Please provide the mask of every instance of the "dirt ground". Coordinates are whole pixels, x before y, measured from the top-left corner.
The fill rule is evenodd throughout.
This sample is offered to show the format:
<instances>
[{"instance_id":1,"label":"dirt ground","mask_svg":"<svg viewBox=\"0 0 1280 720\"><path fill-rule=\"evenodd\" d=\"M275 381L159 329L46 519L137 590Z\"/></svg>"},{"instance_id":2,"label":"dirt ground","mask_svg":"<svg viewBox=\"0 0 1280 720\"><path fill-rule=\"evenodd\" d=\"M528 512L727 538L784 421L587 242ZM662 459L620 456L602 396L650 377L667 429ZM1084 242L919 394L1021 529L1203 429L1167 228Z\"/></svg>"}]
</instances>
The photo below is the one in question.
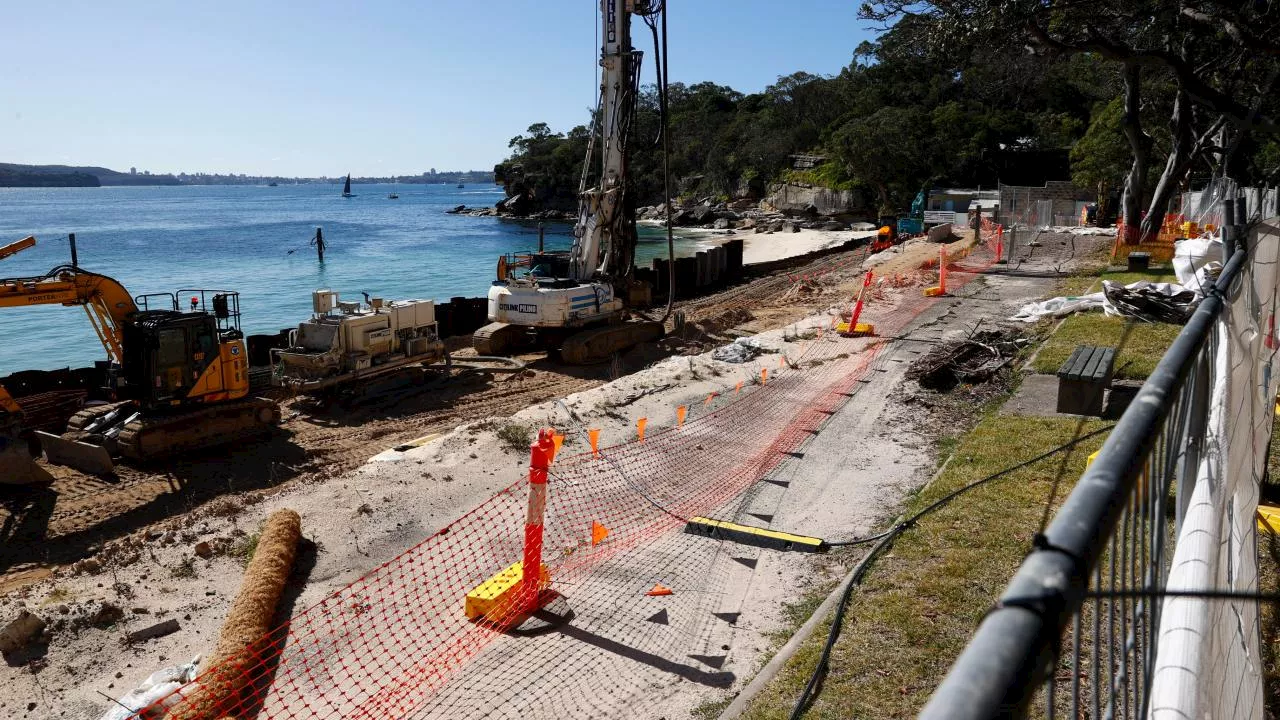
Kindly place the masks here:
<instances>
[{"instance_id":1,"label":"dirt ground","mask_svg":"<svg viewBox=\"0 0 1280 720\"><path fill-rule=\"evenodd\" d=\"M794 322L820 323L831 307L845 307L862 281L864 249L824 257L706 298L679 304L685 320L662 345L637 349L613 365L572 369L530 357L530 374L476 378L445 389L346 409L289 404L282 438L213 458L88 488L73 501L69 479L49 491L45 510L6 521L5 553L17 528L34 531L19 543L43 562L8 566L11 592L0 598L0 622L26 604L52 620L52 641L0 671L15 694L0 700L0 715L18 717L96 717L107 705L101 693L116 697L158 668L183 662L211 647L241 573L240 562L260 518L277 506L298 509L311 542L286 596L280 617L314 602L396 555L518 477L528 455L505 448L492 422L478 433L474 422L493 417L537 424L561 412L556 399L616 440L642 415L659 418L678 402L692 402L718 386L709 350L736 336L770 330L760 341L782 350L796 342ZM841 570L837 556L796 563L794 556L674 535L628 557L576 594L611 600L578 604L577 634L561 632L518 656L499 642L416 716L472 716L478 698L493 703L497 678L538 668L538 691L518 682L512 691L543 710L532 715L679 717L748 680L768 650L783 600ZM768 516L777 527L839 537L860 536L886 515L932 466L932 430L919 422L922 405L899 398L902 371L921 346L896 342L859 393L856 412L840 412L802 454L774 474L795 489L762 483L720 513L756 525ZM1068 242L1046 237L1034 261L974 281L960 297L942 301L912 325L912 336L934 339L1005 317L1010 308L1052 285L1046 274L1067 255ZM638 571L665 557L681 557L667 582L701 590L675 595L668 605L609 584L650 582ZM179 633L140 643L122 643L122 634L166 618L179 620ZM403 442L439 431L446 435L419 448L389 454L399 462L364 462ZM199 542L209 543L212 557L192 556ZM570 677L554 671L558 661L577 670ZM714 619L734 614L733 624Z\"/></svg>"},{"instance_id":2,"label":"dirt ground","mask_svg":"<svg viewBox=\"0 0 1280 720\"><path fill-rule=\"evenodd\" d=\"M667 323L672 339L632 351L613 364L577 367L556 363L539 354L521 356L529 369L517 375L475 374L417 387L402 378L373 389L373 396L350 407L319 405L306 398L285 399L281 429L267 440L213 451L147 468L119 464L115 478L104 479L58 466L45 466L56 479L51 485L20 487L0 486L0 595L49 576L52 570L94 555L108 542L184 516L215 498L259 492L298 482L317 482L351 471L382 450L480 418L511 415L522 408L591 388L668 356L695 352L727 330L751 333L786 324L851 291L849 271L860 263L866 249L824 256L703 298L678 303L687 325L677 329L673 318ZM463 361L470 352L464 339L454 339L455 357ZM807 276L816 279L797 290L797 279ZM758 243L775 236L760 234Z\"/></svg>"}]
</instances>

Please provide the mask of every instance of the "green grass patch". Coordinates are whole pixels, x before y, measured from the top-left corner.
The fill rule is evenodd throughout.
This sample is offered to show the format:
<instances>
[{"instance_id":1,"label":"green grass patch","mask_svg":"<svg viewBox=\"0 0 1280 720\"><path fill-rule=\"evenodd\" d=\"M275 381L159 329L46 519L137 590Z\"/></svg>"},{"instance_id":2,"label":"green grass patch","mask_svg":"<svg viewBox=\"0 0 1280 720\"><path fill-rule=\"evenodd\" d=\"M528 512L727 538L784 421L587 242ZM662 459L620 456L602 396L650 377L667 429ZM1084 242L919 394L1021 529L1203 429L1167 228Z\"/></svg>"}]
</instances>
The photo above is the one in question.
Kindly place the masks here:
<instances>
[{"instance_id":1,"label":"green grass patch","mask_svg":"<svg viewBox=\"0 0 1280 720\"><path fill-rule=\"evenodd\" d=\"M1086 459L1106 438L1101 434L1059 454L965 494L921 520L872 565L863 586L855 591L820 694L805 717L810 718L882 718L913 717L918 713L1024 557L1041 525L1047 504L1059 505L1084 469ZM947 493L1104 426L1100 421L1006 416L989 415L956 445L953 457L937 480L907 503L906 512L913 513ZM798 651L745 715L758 719L786 718L816 664L829 627L829 619Z\"/></svg>"},{"instance_id":2,"label":"green grass patch","mask_svg":"<svg viewBox=\"0 0 1280 720\"><path fill-rule=\"evenodd\" d=\"M1171 267L1157 267L1145 272L1131 272L1110 270L1104 264L1078 269L1059 284L1059 294L1066 296L1079 296L1102 290L1102 279L1125 285L1141 280L1156 282L1176 282L1176 277Z\"/></svg>"},{"instance_id":3,"label":"green grass patch","mask_svg":"<svg viewBox=\"0 0 1280 720\"><path fill-rule=\"evenodd\" d=\"M1042 346L1032 365L1035 372L1051 374L1056 373L1078 345L1094 345L1116 347L1115 369L1117 378L1144 379L1149 376L1165 352L1184 326L1162 323L1149 323L1104 315L1099 312L1070 315Z\"/></svg>"}]
</instances>

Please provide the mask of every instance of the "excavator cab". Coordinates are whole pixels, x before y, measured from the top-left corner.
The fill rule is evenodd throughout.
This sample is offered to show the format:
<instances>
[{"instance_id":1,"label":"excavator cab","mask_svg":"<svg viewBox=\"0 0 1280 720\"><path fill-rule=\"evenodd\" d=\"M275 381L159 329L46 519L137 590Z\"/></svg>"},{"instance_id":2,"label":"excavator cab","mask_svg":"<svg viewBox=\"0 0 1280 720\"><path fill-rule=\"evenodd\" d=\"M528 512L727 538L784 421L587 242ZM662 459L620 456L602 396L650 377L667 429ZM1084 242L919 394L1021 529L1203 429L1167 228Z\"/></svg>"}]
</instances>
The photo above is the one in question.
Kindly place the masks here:
<instances>
[{"instance_id":1,"label":"excavator cab","mask_svg":"<svg viewBox=\"0 0 1280 720\"><path fill-rule=\"evenodd\" d=\"M167 293L139 296L135 299L140 309L123 328L124 379L128 397L146 406L215 401L241 397L248 393L247 358L239 325L238 294L233 292L182 290L174 294ZM169 309L149 309L158 299L168 299ZM190 312L183 306L190 294Z\"/></svg>"}]
</instances>

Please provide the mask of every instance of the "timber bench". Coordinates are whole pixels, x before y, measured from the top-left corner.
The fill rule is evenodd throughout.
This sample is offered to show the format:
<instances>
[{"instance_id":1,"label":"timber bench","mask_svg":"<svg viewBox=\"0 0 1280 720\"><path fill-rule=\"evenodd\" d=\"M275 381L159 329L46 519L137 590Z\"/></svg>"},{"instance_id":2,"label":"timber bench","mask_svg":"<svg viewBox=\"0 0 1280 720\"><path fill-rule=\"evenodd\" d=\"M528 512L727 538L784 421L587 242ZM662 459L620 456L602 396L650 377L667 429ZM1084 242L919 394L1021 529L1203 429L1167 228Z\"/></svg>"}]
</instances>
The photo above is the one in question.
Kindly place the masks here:
<instances>
[{"instance_id":1,"label":"timber bench","mask_svg":"<svg viewBox=\"0 0 1280 720\"><path fill-rule=\"evenodd\" d=\"M1116 348L1083 345L1077 347L1057 372L1059 380L1057 407L1057 412L1078 415L1101 416L1103 411L1105 392L1112 382Z\"/></svg>"}]
</instances>

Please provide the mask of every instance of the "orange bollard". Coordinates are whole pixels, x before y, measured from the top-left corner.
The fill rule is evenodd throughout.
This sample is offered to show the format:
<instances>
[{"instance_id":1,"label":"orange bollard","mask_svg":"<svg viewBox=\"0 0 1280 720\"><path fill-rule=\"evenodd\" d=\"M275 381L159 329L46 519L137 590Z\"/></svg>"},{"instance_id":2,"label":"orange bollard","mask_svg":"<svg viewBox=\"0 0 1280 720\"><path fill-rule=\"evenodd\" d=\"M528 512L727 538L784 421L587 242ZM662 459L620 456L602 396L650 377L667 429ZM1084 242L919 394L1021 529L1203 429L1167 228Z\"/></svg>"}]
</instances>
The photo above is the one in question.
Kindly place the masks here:
<instances>
[{"instance_id":1,"label":"orange bollard","mask_svg":"<svg viewBox=\"0 0 1280 720\"><path fill-rule=\"evenodd\" d=\"M943 294L946 294L947 261L948 261L946 247L945 245L940 245L939 250L939 286Z\"/></svg>"},{"instance_id":2,"label":"orange bollard","mask_svg":"<svg viewBox=\"0 0 1280 720\"><path fill-rule=\"evenodd\" d=\"M687 407L683 405L677 407L677 427L682 427L686 417L687 411Z\"/></svg>"},{"instance_id":3,"label":"orange bollard","mask_svg":"<svg viewBox=\"0 0 1280 720\"><path fill-rule=\"evenodd\" d=\"M873 271L869 270L865 275L864 282L860 290L855 303L851 310L851 316L848 327L847 336L869 335L874 333L874 325L862 324L858 323L864 304L864 296L867 289L871 284L873 277Z\"/></svg>"},{"instance_id":4,"label":"orange bollard","mask_svg":"<svg viewBox=\"0 0 1280 720\"><path fill-rule=\"evenodd\" d=\"M525 525L525 537L522 568L522 609L528 609L536 606L542 589L542 571L543 521L546 506L548 466L554 451L553 429L543 427L539 432L536 442L531 445L531 461L529 474L530 492Z\"/></svg>"},{"instance_id":5,"label":"orange bollard","mask_svg":"<svg viewBox=\"0 0 1280 720\"><path fill-rule=\"evenodd\" d=\"M598 446L600 434L600 429L589 429L588 434L593 456L598 456Z\"/></svg>"},{"instance_id":6,"label":"orange bollard","mask_svg":"<svg viewBox=\"0 0 1280 720\"><path fill-rule=\"evenodd\" d=\"M735 394L741 393L740 392L742 388L743 384L743 382L742 381L738 381L736 384L735 389Z\"/></svg>"},{"instance_id":7,"label":"orange bollard","mask_svg":"<svg viewBox=\"0 0 1280 720\"><path fill-rule=\"evenodd\" d=\"M996 230L996 261L999 262L1003 257L1003 225L997 225Z\"/></svg>"},{"instance_id":8,"label":"orange bollard","mask_svg":"<svg viewBox=\"0 0 1280 720\"><path fill-rule=\"evenodd\" d=\"M761 377L761 384L763 385L767 384L768 372L768 368L762 368Z\"/></svg>"},{"instance_id":9,"label":"orange bollard","mask_svg":"<svg viewBox=\"0 0 1280 720\"><path fill-rule=\"evenodd\" d=\"M638 441L642 443L644 440L645 430L647 423L647 418L643 417L638 419L637 423Z\"/></svg>"}]
</instances>

